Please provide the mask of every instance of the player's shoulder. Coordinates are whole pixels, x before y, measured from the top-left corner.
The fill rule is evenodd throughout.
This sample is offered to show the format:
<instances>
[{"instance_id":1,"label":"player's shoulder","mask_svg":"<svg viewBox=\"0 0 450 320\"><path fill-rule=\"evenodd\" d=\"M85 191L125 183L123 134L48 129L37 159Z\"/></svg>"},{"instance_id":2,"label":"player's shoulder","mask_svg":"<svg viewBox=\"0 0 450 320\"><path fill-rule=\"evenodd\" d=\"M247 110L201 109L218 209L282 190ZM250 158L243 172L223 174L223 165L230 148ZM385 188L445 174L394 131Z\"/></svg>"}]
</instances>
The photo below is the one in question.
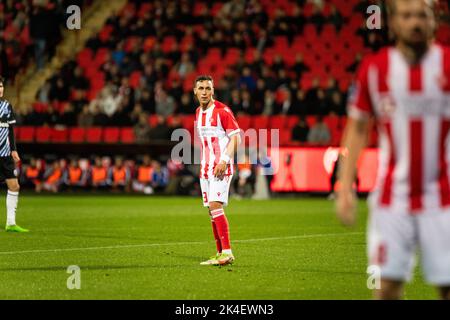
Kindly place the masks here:
<instances>
[{"instance_id":1,"label":"player's shoulder","mask_svg":"<svg viewBox=\"0 0 450 320\"><path fill-rule=\"evenodd\" d=\"M4 99L0 99L0 107L4 107L6 106L12 108L12 106L10 102L8 100Z\"/></svg>"},{"instance_id":2,"label":"player's shoulder","mask_svg":"<svg viewBox=\"0 0 450 320\"><path fill-rule=\"evenodd\" d=\"M387 64L390 50L392 50L393 46L386 46L377 51L378 52L368 54L362 59L360 67L362 69L367 69L374 66L377 67Z\"/></svg>"},{"instance_id":3,"label":"player's shoulder","mask_svg":"<svg viewBox=\"0 0 450 320\"><path fill-rule=\"evenodd\" d=\"M232 115L232 111L230 107L223 103L217 100L214 101L215 108L219 113L223 113L223 112L227 113L231 113Z\"/></svg>"}]
</instances>

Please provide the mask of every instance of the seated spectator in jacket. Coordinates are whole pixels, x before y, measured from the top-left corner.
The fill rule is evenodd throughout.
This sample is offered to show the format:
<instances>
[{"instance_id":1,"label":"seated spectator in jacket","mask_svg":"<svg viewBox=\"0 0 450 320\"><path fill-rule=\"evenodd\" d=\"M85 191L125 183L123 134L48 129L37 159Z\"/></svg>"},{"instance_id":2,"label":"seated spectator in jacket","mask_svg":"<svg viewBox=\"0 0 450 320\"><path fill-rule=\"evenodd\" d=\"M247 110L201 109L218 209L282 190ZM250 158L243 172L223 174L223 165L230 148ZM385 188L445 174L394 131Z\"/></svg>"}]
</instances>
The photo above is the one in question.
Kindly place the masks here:
<instances>
[{"instance_id":1,"label":"seated spectator in jacket","mask_svg":"<svg viewBox=\"0 0 450 320\"><path fill-rule=\"evenodd\" d=\"M36 192L40 192L43 190L50 191L56 193L58 192L60 187L62 183L63 172L63 168L58 160L57 160L53 162L53 163L45 172L43 176L43 183L36 185Z\"/></svg>"},{"instance_id":2,"label":"seated spectator in jacket","mask_svg":"<svg viewBox=\"0 0 450 320\"><path fill-rule=\"evenodd\" d=\"M242 197L251 197L254 192L254 186L256 177L255 174L254 165L251 164L249 156L246 154L243 160L238 165L237 194Z\"/></svg>"},{"instance_id":3,"label":"seated spectator in jacket","mask_svg":"<svg viewBox=\"0 0 450 320\"><path fill-rule=\"evenodd\" d=\"M157 115L157 125L150 130L150 140L165 140L170 139L170 130L166 123L166 119L162 116Z\"/></svg>"},{"instance_id":4,"label":"seated spectator in jacket","mask_svg":"<svg viewBox=\"0 0 450 320\"><path fill-rule=\"evenodd\" d=\"M22 184L28 187L32 187L36 190L41 187L40 186L41 182L42 183L43 174L44 174L42 166L42 161L41 161L31 157L29 165L25 166L24 171L23 177L24 177Z\"/></svg>"},{"instance_id":5,"label":"seated spectator in jacket","mask_svg":"<svg viewBox=\"0 0 450 320\"><path fill-rule=\"evenodd\" d=\"M103 162L101 157L97 156L95 160L94 166L91 168L90 173L90 178L91 184L94 190L105 189L109 187L108 173L109 169L106 163Z\"/></svg>"},{"instance_id":6,"label":"seated spectator in jacket","mask_svg":"<svg viewBox=\"0 0 450 320\"><path fill-rule=\"evenodd\" d=\"M138 122L133 128L136 142L139 143L146 143L150 142L150 135L151 129L150 125L148 121L148 116L144 113L139 114L139 118Z\"/></svg>"},{"instance_id":7,"label":"seated spectator in jacket","mask_svg":"<svg viewBox=\"0 0 450 320\"><path fill-rule=\"evenodd\" d=\"M145 155L143 158L142 164L138 166L136 176L133 181L133 190L137 192L141 192L145 194L153 194L152 180L153 176L153 170L152 161L149 155Z\"/></svg>"},{"instance_id":8,"label":"seated spectator in jacket","mask_svg":"<svg viewBox=\"0 0 450 320\"><path fill-rule=\"evenodd\" d=\"M88 105L85 105L82 110L80 114L78 115L78 119L77 123L79 127L88 128L93 126L94 122L94 115L91 113Z\"/></svg>"},{"instance_id":9,"label":"seated spectator in jacket","mask_svg":"<svg viewBox=\"0 0 450 320\"><path fill-rule=\"evenodd\" d=\"M244 67L246 68L243 68L241 77L238 80L237 87L242 89L246 89L250 91L252 91L256 89L256 81L251 72L251 69L248 67Z\"/></svg>"},{"instance_id":10,"label":"seated spectator in jacket","mask_svg":"<svg viewBox=\"0 0 450 320\"><path fill-rule=\"evenodd\" d=\"M163 89L159 89L161 90L157 90L157 93L155 98L156 108L155 106L156 112L156 114L161 116L166 117L174 113L176 108L176 103L173 97L167 94L167 92Z\"/></svg>"},{"instance_id":11,"label":"seated spectator in jacket","mask_svg":"<svg viewBox=\"0 0 450 320\"><path fill-rule=\"evenodd\" d=\"M66 171L64 172L63 179L64 184L70 188L70 189L80 187L85 187L87 182L87 170L81 168L78 160L74 159L72 159Z\"/></svg>"},{"instance_id":12,"label":"seated spectator in jacket","mask_svg":"<svg viewBox=\"0 0 450 320\"><path fill-rule=\"evenodd\" d=\"M309 127L307 123L303 117L301 117L297 123L292 129L291 139L293 143L298 144L299 144L307 142L308 138L309 131Z\"/></svg>"},{"instance_id":13,"label":"seated spectator in jacket","mask_svg":"<svg viewBox=\"0 0 450 320\"><path fill-rule=\"evenodd\" d=\"M129 168L125 165L122 157L116 157L115 160L114 165L109 171L108 179L110 184L115 192L122 190L129 192L130 190L130 184L131 174Z\"/></svg>"},{"instance_id":14,"label":"seated spectator in jacket","mask_svg":"<svg viewBox=\"0 0 450 320\"><path fill-rule=\"evenodd\" d=\"M152 163L153 168L152 181L152 186L155 192L160 192L164 191L169 181L169 174L167 168L161 165L159 161L153 160Z\"/></svg>"},{"instance_id":15,"label":"seated spectator in jacket","mask_svg":"<svg viewBox=\"0 0 450 320\"><path fill-rule=\"evenodd\" d=\"M330 143L331 139L330 131L327 125L323 122L323 118L322 116L318 116L315 124L313 125L308 134L308 143L316 145L326 145Z\"/></svg>"}]
</instances>

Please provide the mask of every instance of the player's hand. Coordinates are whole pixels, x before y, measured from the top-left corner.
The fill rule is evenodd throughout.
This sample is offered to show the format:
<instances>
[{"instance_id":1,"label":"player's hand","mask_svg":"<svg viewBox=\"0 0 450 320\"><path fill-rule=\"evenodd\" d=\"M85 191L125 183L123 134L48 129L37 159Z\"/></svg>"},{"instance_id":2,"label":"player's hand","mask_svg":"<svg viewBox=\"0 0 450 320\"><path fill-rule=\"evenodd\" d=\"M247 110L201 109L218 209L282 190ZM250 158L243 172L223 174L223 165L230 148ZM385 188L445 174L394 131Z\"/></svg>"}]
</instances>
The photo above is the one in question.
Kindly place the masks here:
<instances>
[{"instance_id":1,"label":"player's hand","mask_svg":"<svg viewBox=\"0 0 450 320\"><path fill-rule=\"evenodd\" d=\"M355 193L351 190L341 190L337 193L336 204L336 210L337 216L342 223L347 226L352 226L355 224L356 216L356 197Z\"/></svg>"},{"instance_id":2,"label":"player's hand","mask_svg":"<svg viewBox=\"0 0 450 320\"><path fill-rule=\"evenodd\" d=\"M11 155L15 163L17 163L21 160L19 156L17 151L13 151L12 150Z\"/></svg>"},{"instance_id":3,"label":"player's hand","mask_svg":"<svg viewBox=\"0 0 450 320\"><path fill-rule=\"evenodd\" d=\"M225 172L227 168L227 165L225 161L221 161L221 162L217 164L214 170L214 176L219 179L222 180L224 177Z\"/></svg>"}]
</instances>

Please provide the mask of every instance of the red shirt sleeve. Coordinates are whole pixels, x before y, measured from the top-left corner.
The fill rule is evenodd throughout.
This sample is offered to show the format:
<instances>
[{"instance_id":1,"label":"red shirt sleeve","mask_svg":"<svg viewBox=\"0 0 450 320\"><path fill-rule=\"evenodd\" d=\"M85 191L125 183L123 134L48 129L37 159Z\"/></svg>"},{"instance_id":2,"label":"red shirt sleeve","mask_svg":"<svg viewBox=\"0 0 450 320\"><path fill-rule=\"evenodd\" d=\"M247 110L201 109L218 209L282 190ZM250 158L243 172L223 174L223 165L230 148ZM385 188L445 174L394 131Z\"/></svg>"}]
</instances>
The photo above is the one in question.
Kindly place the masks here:
<instances>
[{"instance_id":1,"label":"red shirt sleeve","mask_svg":"<svg viewBox=\"0 0 450 320\"><path fill-rule=\"evenodd\" d=\"M353 118L359 119L370 116L373 112L373 108L372 103L370 96L368 84L368 80L369 68L371 64L369 59L367 58L362 61L356 76L356 79L354 84L349 95L348 105L347 107L348 115Z\"/></svg>"},{"instance_id":2,"label":"red shirt sleeve","mask_svg":"<svg viewBox=\"0 0 450 320\"><path fill-rule=\"evenodd\" d=\"M238 124L231 109L227 107L225 107L219 112L221 124L224 129L229 137L230 137L235 134L240 132L240 129Z\"/></svg>"}]
</instances>

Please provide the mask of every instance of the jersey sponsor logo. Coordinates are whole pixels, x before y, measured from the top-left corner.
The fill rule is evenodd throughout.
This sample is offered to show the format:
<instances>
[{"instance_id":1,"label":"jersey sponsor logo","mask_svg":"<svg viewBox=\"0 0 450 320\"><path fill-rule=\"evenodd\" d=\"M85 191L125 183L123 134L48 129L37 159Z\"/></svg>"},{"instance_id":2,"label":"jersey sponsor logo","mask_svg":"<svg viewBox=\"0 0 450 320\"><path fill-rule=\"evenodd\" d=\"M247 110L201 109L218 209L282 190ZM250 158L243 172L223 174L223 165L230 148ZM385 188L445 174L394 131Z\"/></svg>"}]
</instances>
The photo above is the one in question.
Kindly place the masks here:
<instances>
[{"instance_id":1,"label":"jersey sponsor logo","mask_svg":"<svg viewBox=\"0 0 450 320\"><path fill-rule=\"evenodd\" d=\"M9 123L5 122L0 122L0 127L9 128Z\"/></svg>"}]
</instances>

